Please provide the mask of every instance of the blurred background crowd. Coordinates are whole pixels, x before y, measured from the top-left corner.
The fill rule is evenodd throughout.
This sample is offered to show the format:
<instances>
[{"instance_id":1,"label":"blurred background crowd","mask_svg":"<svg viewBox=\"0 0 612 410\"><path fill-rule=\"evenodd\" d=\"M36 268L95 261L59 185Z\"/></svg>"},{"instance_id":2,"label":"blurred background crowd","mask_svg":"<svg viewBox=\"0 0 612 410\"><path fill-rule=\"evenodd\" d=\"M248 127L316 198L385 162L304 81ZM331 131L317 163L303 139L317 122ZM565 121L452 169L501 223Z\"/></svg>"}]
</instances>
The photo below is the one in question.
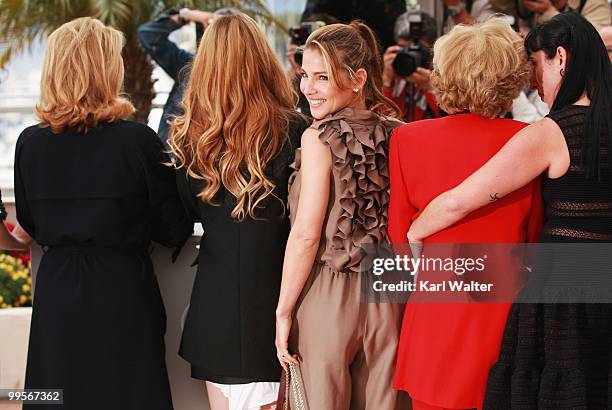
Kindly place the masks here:
<instances>
[{"instance_id":1,"label":"blurred background crowd","mask_svg":"<svg viewBox=\"0 0 612 410\"><path fill-rule=\"evenodd\" d=\"M210 12L226 7L237 8L254 17L264 27L275 52L285 59L287 68L297 75L296 50L313 30L325 24L362 19L376 31L384 53L384 92L402 108L405 122L444 115L437 106L430 84L431 47L438 36L447 32L456 24L471 24L502 12L517 30L524 35L534 26L563 11L571 11L582 14L599 30L609 51L612 46L611 7L608 0L464 0L291 0L159 1L153 0L104 2L71 0L67 1L0 1L0 187L6 198L11 198L14 143L20 130L25 126L35 123L33 108L39 92L38 85L42 60L44 36L65 22L80 16L94 16L124 32L127 42L124 52L126 68L125 91L137 109L135 119L147 123L165 139L167 131L166 117L176 106L180 98L180 88L174 85L180 64L187 53L193 54ZM508 117L527 122L535 122L549 111L533 90L526 89L515 103ZM175 44L186 53L178 53L179 61L172 61ZM179 11L188 9L192 11L179 18ZM308 112L307 104L301 100L302 111Z\"/></svg>"}]
</instances>

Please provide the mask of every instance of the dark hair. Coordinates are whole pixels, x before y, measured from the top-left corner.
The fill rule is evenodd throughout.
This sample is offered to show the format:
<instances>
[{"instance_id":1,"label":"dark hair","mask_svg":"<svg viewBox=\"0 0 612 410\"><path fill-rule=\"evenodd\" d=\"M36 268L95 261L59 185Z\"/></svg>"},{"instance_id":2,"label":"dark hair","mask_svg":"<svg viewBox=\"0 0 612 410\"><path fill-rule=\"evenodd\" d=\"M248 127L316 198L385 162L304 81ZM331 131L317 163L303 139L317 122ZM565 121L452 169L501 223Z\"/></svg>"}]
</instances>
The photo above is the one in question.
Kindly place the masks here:
<instances>
[{"instance_id":1,"label":"dark hair","mask_svg":"<svg viewBox=\"0 0 612 410\"><path fill-rule=\"evenodd\" d=\"M556 111L575 103L585 92L591 103L586 115L581 161L585 169L587 178L601 177L601 169L604 163L600 157L602 143L607 142L608 147L612 149L612 78L611 74L612 68L606 49L599 34L592 24L578 13L566 12L558 15L532 30L525 39L525 47L530 53L542 50L548 58L553 58L558 47L562 47L568 52L568 61L562 81L551 111ZM607 141L602 140L606 135Z\"/></svg>"},{"instance_id":2,"label":"dark hair","mask_svg":"<svg viewBox=\"0 0 612 410\"><path fill-rule=\"evenodd\" d=\"M340 70L345 70L349 80L353 79L357 70L363 68L367 73L367 80L364 86L363 91L367 108L385 115L391 115L399 117L401 113L396 104L382 93L382 60L378 43L375 33L364 23L360 21L354 21L349 24L333 24L324 26L314 31L309 37L304 48L315 47L322 53L324 60L329 67L331 83L342 88L351 88L342 81L342 77L338 75Z\"/></svg>"}]
</instances>

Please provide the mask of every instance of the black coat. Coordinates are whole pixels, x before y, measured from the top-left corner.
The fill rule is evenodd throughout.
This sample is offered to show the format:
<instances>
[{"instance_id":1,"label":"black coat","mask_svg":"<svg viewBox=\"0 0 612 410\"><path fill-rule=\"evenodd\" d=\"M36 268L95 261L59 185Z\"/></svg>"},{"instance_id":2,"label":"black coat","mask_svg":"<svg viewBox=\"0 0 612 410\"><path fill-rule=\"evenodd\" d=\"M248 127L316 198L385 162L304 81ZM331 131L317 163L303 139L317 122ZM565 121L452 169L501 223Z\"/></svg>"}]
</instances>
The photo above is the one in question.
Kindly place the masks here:
<instances>
[{"instance_id":1,"label":"black coat","mask_svg":"<svg viewBox=\"0 0 612 410\"><path fill-rule=\"evenodd\" d=\"M200 244L198 268L182 338L180 355L191 363L193 377L214 382L230 384L261 381L278 382L280 378L280 367L276 358L275 339L275 311L278 300L285 247L290 227L287 208L288 180L292 170L289 166L294 160L295 149L300 146L300 137L307 125L304 119L296 118L290 129L287 143L266 169L266 174L276 185L273 196L267 197L257 213L257 220L246 218L241 222L232 219L230 214L235 205L235 198L222 188L213 200L220 206L214 206L204 203L195 196L202 188L198 182L186 176L184 170L178 174L178 189L193 218L201 220L204 231Z\"/></svg>"},{"instance_id":2,"label":"black coat","mask_svg":"<svg viewBox=\"0 0 612 410\"><path fill-rule=\"evenodd\" d=\"M54 134L47 128L32 126L22 132L16 146L15 171L15 189L17 217L24 229L46 250L37 273L25 387L29 389L64 389L64 410L150 409L169 410L172 406L164 358L165 313L148 251L151 239L169 247L179 245L189 237L193 227L178 197L173 169L161 164L169 158L162 153L163 146L153 131L144 125L127 121L99 125L85 134L72 132ZM45 405L24 405L24 409L44 410Z\"/></svg>"}]
</instances>

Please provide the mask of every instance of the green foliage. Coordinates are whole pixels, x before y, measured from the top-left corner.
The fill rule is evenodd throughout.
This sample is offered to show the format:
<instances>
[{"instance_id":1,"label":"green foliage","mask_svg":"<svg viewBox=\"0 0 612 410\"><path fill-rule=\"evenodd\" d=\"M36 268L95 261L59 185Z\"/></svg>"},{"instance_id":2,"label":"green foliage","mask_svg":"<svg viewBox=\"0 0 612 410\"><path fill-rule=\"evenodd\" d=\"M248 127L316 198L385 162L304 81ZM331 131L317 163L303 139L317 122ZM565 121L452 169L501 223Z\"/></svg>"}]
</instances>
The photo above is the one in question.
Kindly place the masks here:
<instances>
[{"instance_id":1,"label":"green foliage","mask_svg":"<svg viewBox=\"0 0 612 410\"><path fill-rule=\"evenodd\" d=\"M90 16L98 18L106 24L111 25L124 32L128 41L127 48L130 44L130 39L135 38L137 27L153 18L165 9L172 7L185 6L196 9L211 11L224 7L235 7L250 15L260 22L266 24L275 24L284 29L283 24L269 12L263 0L195 0L183 2L150 0L129 1L125 0L0 0L0 41L5 42L7 46L0 56L0 68L4 67L16 51L22 50L33 41L44 37L63 24L77 17Z\"/></svg>"},{"instance_id":2,"label":"green foliage","mask_svg":"<svg viewBox=\"0 0 612 410\"><path fill-rule=\"evenodd\" d=\"M14 257L6 253L0 253L0 308L4 308L26 306L31 306L32 298L31 288L32 282L29 266L26 266L22 260Z\"/></svg>"}]
</instances>

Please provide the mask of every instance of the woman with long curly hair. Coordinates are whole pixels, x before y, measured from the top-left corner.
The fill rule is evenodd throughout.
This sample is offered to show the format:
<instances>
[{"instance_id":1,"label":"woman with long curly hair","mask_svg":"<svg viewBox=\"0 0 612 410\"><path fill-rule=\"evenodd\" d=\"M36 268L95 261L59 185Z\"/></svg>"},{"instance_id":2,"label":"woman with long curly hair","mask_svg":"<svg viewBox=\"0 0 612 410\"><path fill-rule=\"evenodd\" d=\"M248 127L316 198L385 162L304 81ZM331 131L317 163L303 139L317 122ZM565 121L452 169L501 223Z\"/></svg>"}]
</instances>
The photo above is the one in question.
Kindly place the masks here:
<instances>
[{"instance_id":1,"label":"woman with long curly hair","mask_svg":"<svg viewBox=\"0 0 612 410\"><path fill-rule=\"evenodd\" d=\"M199 264L182 338L180 355L191 363L192 377L205 381L212 409L269 408L276 400L281 369L275 358L274 334L275 330L274 312L279 292L284 249L289 231L287 204L287 185L295 149L300 145L299 137L307 124L295 111L296 97L280 63L267 43L263 33L254 20L243 14L220 16L205 32L196 55L183 101L184 113L172 123L169 140L179 169L179 191L194 220L201 220L204 230L199 252Z\"/></svg>"}]
</instances>

